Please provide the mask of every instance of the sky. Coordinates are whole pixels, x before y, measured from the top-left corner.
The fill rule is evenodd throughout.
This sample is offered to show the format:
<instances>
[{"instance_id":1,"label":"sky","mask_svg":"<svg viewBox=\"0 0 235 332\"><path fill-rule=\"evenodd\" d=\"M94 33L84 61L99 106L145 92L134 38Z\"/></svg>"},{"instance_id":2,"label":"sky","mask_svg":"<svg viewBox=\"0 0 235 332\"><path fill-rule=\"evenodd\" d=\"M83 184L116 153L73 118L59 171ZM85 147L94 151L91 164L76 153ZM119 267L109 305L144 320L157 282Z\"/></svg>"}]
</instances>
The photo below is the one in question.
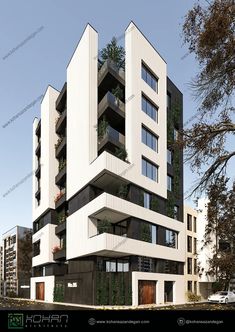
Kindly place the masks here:
<instances>
[{"instance_id":1,"label":"sky","mask_svg":"<svg viewBox=\"0 0 235 332\"><path fill-rule=\"evenodd\" d=\"M16 225L32 227L32 176L32 125L34 117L40 117L40 99L49 84L60 91L66 79L66 67L87 23L91 24L99 32L99 50L116 35L120 40L120 44L124 43L122 36L130 21L134 22L159 52L168 64L168 75L183 93L184 97L184 122L191 118L196 109L188 84L198 69L196 61L192 55L187 55L188 51L182 40L182 26L185 14L193 6L194 0L149 0L145 1L133 0L121 0L114 2L107 1L77 0L42 0L38 1L26 0L0 0L0 101L0 149L1 153L0 172L0 235ZM193 177L186 166L185 171L185 193L191 186Z\"/></svg>"}]
</instances>

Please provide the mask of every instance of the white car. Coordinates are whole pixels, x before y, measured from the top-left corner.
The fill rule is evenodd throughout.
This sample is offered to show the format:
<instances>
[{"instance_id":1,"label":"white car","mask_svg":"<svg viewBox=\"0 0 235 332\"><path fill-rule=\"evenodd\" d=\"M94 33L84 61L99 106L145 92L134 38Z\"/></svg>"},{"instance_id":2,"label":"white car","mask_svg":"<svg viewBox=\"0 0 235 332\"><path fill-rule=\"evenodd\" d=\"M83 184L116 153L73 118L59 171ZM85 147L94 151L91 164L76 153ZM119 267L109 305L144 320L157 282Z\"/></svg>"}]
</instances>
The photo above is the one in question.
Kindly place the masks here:
<instances>
[{"instance_id":1,"label":"white car","mask_svg":"<svg viewBox=\"0 0 235 332\"><path fill-rule=\"evenodd\" d=\"M235 302L235 293L230 291L220 291L214 294L209 296L208 298L208 302L215 303L226 303L224 304Z\"/></svg>"}]
</instances>

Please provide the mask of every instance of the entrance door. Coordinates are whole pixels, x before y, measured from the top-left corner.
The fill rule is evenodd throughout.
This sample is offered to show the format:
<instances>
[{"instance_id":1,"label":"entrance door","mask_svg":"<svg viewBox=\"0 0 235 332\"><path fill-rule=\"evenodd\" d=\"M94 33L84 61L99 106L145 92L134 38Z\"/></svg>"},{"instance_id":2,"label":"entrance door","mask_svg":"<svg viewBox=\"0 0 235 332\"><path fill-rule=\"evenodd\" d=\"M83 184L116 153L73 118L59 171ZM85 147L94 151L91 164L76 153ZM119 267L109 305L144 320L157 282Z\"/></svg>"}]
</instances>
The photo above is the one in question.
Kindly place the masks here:
<instances>
[{"instance_id":1,"label":"entrance door","mask_svg":"<svg viewBox=\"0 0 235 332\"><path fill-rule=\"evenodd\" d=\"M143 304L151 304L156 303L156 283L155 281L139 280L138 289L139 300L138 301L140 305Z\"/></svg>"},{"instance_id":2,"label":"entrance door","mask_svg":"<svg viewBox=\"0 0 235 332\"><path fill-rule=\"evenodd\" d=\"M168 302L173 302L173 286L174 282L172 281L165 281L164 284L164 288L165 288L164 292L165 296L165 303Z\"/></svg>"},{"instance_id":3,"label":"entrance door","mask_svg":"<svg viewBox=\"0 0 235 332\"><path fill-rule=\"evenodd\" d=\"M45 283L43 282L39 282L37 283L36 284L36 299L39 300L43 300L44 302L44 295Z\"/></svg>"}]
</instances>

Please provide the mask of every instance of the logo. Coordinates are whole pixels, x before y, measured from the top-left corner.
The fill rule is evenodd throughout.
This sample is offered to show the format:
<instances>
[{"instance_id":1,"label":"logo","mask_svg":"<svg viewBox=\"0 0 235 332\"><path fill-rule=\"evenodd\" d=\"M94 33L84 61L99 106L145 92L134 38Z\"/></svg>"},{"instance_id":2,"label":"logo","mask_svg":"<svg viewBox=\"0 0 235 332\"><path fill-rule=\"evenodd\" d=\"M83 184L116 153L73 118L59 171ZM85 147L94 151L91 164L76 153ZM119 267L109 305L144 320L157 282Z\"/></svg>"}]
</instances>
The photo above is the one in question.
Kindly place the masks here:
<instances>
[{"instance_id":1,"label":"logo","mask_svg":"<svg viewBox=\"0 0 235 332\"><path fill-rule=\"evenodd\" d=\"M8 314L8 329L23 329L24 327L24 315L19 313L10 313L12 314Z\"/></svg>"},{"instance_id":2,"label":"logo","mask_svg":"<svg viewBox=\"0 0 235 332\"><path fill-rule=\"evenodd\" d=\"M177 322L179 326L184 326L185 324L185 319L181 317L177 319Z\"/></svg>"},{"instance_id":3,"label":"logo","mask_svg":"<svg viewBox=\"0 0 235 332\"><path fill-rule=\"evenodd\" d=\"M90 318L88 321L89 325L95 325L96 324L96 320L94 318Z\"/></svg>"}]
</instances>

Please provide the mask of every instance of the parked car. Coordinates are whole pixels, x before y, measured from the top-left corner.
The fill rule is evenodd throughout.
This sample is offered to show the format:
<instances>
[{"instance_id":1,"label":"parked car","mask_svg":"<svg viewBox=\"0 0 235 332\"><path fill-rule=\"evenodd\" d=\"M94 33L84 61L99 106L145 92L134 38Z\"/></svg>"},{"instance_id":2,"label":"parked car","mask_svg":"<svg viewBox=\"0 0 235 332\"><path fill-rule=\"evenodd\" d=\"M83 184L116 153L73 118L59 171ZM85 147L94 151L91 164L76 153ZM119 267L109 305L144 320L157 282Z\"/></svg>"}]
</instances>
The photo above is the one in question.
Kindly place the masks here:
<instances>
[{"instance_id":1,"label":"parked car","mask_svg":"<svg viewBox=\"0 0 235 332\"><path fill-rule=\"evenodd\" d=\"M235 302L235 293L230 291L220 291L214 294L209 296L208 298L208 302L215 303L226 303L224 304Z\"/></svg>"}]
</instances>

